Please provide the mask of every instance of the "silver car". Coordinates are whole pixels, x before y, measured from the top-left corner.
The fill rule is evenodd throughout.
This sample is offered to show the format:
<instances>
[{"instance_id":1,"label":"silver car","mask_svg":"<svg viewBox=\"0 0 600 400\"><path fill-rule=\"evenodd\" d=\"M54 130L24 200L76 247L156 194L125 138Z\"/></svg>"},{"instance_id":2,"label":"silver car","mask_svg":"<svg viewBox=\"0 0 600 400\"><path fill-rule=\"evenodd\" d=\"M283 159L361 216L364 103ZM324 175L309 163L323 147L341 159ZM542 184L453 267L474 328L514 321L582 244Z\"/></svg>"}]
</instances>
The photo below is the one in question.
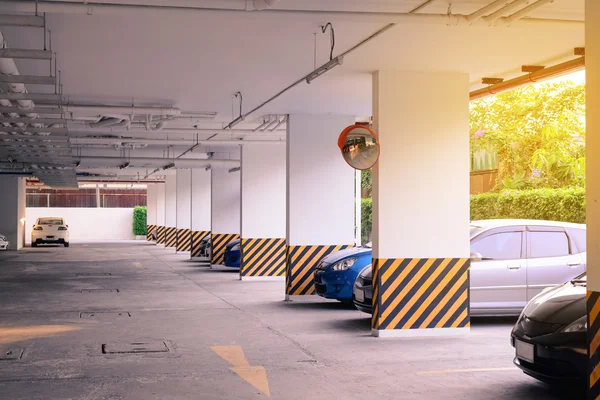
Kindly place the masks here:
<instances>
[{"instance_id":1,"label":"silver car","mask_svg":"<svg viewBox=\"0 0 600 400\"><path fill-rule=\"evenodd\" d=\"M580 224L535 220L518 220L500 220L472 221L470 230L471 250L470 289L470 306L471 314L481 316L518 315L532 298L546 288L562 284L585 272L586 268L586 225ZM371 312L372 275L371 267L367 267L359 274L354 287L354 303L360 311ZM360 296L355 296L358 291Z\"/></svg>"}]
</instances>

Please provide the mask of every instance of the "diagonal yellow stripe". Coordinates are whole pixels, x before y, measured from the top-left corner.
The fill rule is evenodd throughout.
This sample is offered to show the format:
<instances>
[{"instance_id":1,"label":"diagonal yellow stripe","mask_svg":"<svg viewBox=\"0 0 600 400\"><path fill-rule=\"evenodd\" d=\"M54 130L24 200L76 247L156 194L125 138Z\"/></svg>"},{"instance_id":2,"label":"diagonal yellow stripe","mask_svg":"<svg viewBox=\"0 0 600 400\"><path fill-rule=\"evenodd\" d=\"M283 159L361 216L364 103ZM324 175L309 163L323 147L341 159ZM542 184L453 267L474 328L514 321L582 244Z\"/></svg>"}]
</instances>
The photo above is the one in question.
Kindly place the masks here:
<instances>
[{"instance_id":1,"label":"diagonal yellow stripe","mask_svg":"<svg viewBox=\"0 0 600 400\"><path fill-rule=\"evenodd\" d=\"M460 322L464 320L467 316L468 314L467 309L466 307L463 311L456 319L451 325L452 328L456 328L459 326Z\"/></svg>"},{"instance_id":2,"label":"diagonal yellow stripe","mask_svg":"<svg viewBox=\"0 0 600 400\"><path fill-rule=\"evenodd\" d=\"M467 295L468 291L464 290L463 292L457 300L440 320L436 325L436 328L442 328L451 317L456 311L457 309L465 304L467 300Z\"/></svg>"},{"instance_id":3,"label":"diagonal yellow stripe","mask_svg":"<svg viewBox=\"0 0 600 400\"><path fill-rule=\"evenodd\" d=\"M281 259L283 255L283 249L281 249L276 253L274 254L261 270L256 272L256 275L261 276L270 276L277 270L281 269L281 266L285 264L283 262ZM281 260L277 261L278 257Z\"/></svg>"},{"instance_id":4,"label":"diagonal yellow stripe","mask_svg":"<svg viewBox=\"0 0 600 400\"><path fill-rule=\"evenodd\" d=\"M251 256L248 256L248 259L244 254L244 263L248 263L248 266L251 266L256 263L257 260L261 258L265 249L269 247L276 239L272 239L262 238L264 239L260 239L260 245L255 247L253 252Z\"/></svg>"},{"instance_id":5,"label":"diagonal yellow stripe","mask_svg":"<svg viewBox=\"0 0 600 400\"><path fill-rule=\"evenodd\" d=\"M410 261L406 268L402 270L399 276L393 281L391 285L382 292L382 302L385 302L394 292L397 288L406 278L413 270L420 260L421 259L415 258ZM381 277L381 282L382 286L385 284L384 277L387 273L388 278L401 264L405 260L401 259L397 259L392 263ZM395 302L394 308L400 300L398 296L398 302ZM388 310L391 307L387 307Z\"/></svg>"},{"instance_id":6,"label":"diagonal yellow stripe","mask_svg":"<svg viewBox=\"0 0 600 400\"><path fill-rule=\"evenodd\" d=\"M315 246L311 247L307 247L307 251L302 259L294 263L292 267L292 271L295 276L294 280L292 282L292 286L295 287L299 282L302 278L302 273L308 271L309 269L306 264L308 259L313 257L318 248L318 247Z\"/></svg>"},{"instance_id":7,"label":"diagonal yellow stripe","mask_svg":"<svg viewBox=\"0 0 600 400\"><path fill-rule=\"evenodd\" d=\"M457 281L453 286L445 295L435 308L419 327L420 329L427 328L432 321L436 318L442 309L446 306L449 301L460 288L466 283L467 279L467 275L465 272Z\"/></svg>"},{"instance_id":8,"label":"diagonal yellow stripe","mask_svg":"<svg viewBox=\"0 0 600 400\"><path fill-rule=\"evenodd\" d=\"M590 389L594 387L600 377L600 364L597 364L594 368L590 375Z\"/></svg>"},{"instance_id":9,"label":"diagonal yellow stripe","mask_svg":"<svg viewBox=\"0 0 600 400\"><path fill-rule=\"evenodd\" d=\"M291 247L291 251L290 254L293 253L291 256L291 261L293 265L294 263L295 265L296 261L302 252L304 252L305 249L309 248L309 246L289 246ZM295 252L293 251L296 250Z\"/></svg>"},{"instance_id":10,"label":"diagonal yellow stripe","mask_svg":"<svg viewBox=\"0 0 600 400\"><path fill-rule=\"evenodd\" d=\"M282 248L277 246L277 239L272 239L266 244L264 248L268 248L271 244L275 244L270 250L265 253L256 254L254 258L248 262L252 269L249 272L250 275L254 274L257 269L262 265L260 269L264 272L265 269L269 268L269 264L265 263L274 252ZM260 272L255 274L260 275Z\"/></svg>"},{"instance_id":11,"label":"diagonal yellow stripe","mask_svg":"<svg viewBox=\"0 0 600 400\"><path fill-rule=\"evenodd\" d=\"M590 327L594 325L595 319L597 318L598 314L600 311L600 296L596 301L589 314L589 325Z\"/></svg>"},{"instance_id":12,"label":"diagonal yellow stripe","mask_svg":"<svg viewBox=\"0 0 600 400\"><path fill-rule=\"evenodd\" d=\"M589 355L591 359L592 358L596 352L600 344L600 330L599 330L594 337L590 343Z\"/></svg>"},{"instance_id":13,"label":"diagonal yellow stripe","mask_svg":"<svg viewBox=\"0 0 600 400\"><path fill-rule=\"evenodd\" d=\"M253 254L254 254L259 250L266 239L261 239L256 238L252 239L244 239L242 243L242 254L244 264L246 260L250 260Z\"/></svg>"}]
</instances>

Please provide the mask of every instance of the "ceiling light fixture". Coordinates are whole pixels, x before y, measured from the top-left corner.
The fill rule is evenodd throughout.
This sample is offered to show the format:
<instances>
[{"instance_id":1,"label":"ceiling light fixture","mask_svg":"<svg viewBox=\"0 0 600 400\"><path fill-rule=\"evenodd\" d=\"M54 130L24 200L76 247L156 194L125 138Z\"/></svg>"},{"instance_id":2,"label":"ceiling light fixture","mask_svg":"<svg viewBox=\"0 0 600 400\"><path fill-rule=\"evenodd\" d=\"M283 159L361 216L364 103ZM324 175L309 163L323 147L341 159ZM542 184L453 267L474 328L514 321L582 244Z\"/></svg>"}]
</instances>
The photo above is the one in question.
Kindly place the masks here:
<instances>
[{"instance_id":1,"label":"ceiling light fixture","mask_svg":"<svg viewBox=\"0 0 600 400\"><path fill-rule=\"evenodd\" d=\"M306 77L306 82L309 84L314 80L329 71L335 67L343 64L343 56L339 56L334 58L314 71Z\"/></svg>"}]
</instances>

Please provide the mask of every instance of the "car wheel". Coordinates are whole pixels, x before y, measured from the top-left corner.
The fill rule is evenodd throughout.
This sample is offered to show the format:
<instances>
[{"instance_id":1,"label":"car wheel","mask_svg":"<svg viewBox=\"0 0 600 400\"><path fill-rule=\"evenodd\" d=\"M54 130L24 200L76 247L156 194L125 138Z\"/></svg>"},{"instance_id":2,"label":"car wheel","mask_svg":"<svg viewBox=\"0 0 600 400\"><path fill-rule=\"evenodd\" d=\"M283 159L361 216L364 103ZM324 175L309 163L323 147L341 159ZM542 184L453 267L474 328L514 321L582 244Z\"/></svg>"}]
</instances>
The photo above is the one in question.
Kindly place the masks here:
<instances>
[{"instance_id":1,"label":"car wheel","mask_svg":"<svg viewBox=\"0 0 600 400\"><path fill-rule=\"evenodd\" d=\"M67 242L65 242L64 245L64 247L69 247L69 243Z\"/></svg>"}]
</instances>

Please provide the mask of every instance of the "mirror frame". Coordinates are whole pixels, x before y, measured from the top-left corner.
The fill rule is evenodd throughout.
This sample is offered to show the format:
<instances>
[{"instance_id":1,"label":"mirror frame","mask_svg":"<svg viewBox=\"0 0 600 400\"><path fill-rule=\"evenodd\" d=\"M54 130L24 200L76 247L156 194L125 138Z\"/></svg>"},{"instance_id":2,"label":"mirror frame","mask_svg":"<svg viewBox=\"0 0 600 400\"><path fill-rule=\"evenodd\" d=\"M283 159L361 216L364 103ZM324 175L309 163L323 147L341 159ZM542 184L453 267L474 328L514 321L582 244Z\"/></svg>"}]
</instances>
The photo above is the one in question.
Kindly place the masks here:
<instances>
[{"instance_id":1,"label":"mirror frame","mask_svg":"<svg viewBox=\"0 0 600 400\"><path fill-rule=\"evenodd\" d=\"M355 124L345 128L341 133L338 139L338 146L340 149L341 154L342 152L342 157L347 164L351 167L356 170L369 170L373 168L378 162L380 156L381 146L378 136L370 127L363 125L359 124ZM351 131L358 128L363 129L369 132L377 141L378 148L377 157L373 165L368 168L357 168L351 165L346 159L343 154L343 148L346 141L347 137Z\"/></svg>"}]
</instances>

